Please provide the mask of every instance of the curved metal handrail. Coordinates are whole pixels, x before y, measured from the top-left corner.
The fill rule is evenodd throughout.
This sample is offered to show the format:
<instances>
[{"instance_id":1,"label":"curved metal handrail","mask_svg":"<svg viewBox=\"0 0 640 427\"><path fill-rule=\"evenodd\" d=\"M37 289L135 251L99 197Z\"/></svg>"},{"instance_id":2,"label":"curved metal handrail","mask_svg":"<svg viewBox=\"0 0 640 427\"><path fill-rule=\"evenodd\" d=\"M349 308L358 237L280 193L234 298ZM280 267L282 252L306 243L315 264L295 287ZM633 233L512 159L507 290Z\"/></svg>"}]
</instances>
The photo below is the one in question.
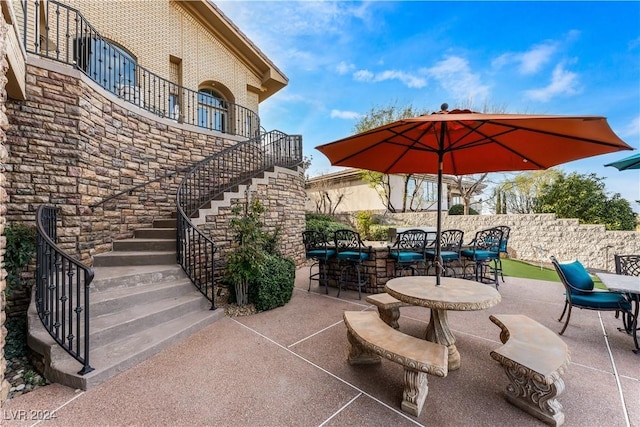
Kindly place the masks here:
<instances>
[{"instance_id":1,"label":"curved metal handrail","mask_svg":"<svg viewBox=\"0 0 640 427\"><path fill-rule=\"evenodd\" d=\"M84 367L77 373L83 375L94 370L89 363L90 346L89 327L89 289L94 276L94 271L69 255L57 245L57 214L59 209L53 206L40 205L36 213L37 246L36 259L36 308L42 324L56 342Z\"/></svg>"},{"instance_id":2,"label":"curved metal handrail","mask_svg":"<svg viewBox=\"0 0 640 427\"><path fill-rule=\"evenodd\" d=\"M214 285L215 267L214 256L217 249L216 244L195 225L191 220L195 213L207 203L234 187L275 166L294 167L302 163L302 139L300 135L291 136L278 131L272 131L255 138L239 143L201 161L190 170L180 184L176 195L177 211L177 260L193 283L212 303L211 309L215 309Z\"/></svg>"}]
</instances>

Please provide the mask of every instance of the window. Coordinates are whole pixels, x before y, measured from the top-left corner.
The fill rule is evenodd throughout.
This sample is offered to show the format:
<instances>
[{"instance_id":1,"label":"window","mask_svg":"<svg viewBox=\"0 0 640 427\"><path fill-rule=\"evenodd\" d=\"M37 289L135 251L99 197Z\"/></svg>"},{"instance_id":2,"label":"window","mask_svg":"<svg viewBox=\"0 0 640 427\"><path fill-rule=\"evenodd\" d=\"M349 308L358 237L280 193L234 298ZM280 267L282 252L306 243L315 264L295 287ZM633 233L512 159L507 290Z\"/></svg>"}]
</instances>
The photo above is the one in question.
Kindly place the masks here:
<instances>
[{"instance_id":1,"label":"window","mask_svg":"<svg viewBox=\"0 0 640 427\"><path fill-rule=\"evenodd\" d=\"M224 132L226 131L226 120L227 104L223 97L217 92L211 89L200 89L198 95L198 125L209 129Z\"/></svg>"},{"instance_id":2,"label":"window","mask_svg":"<svg viewBox=\"0 0 640 427\"><path fill-rule=\"evenodd\" d=\"M421 177L417 178L413 177L408 181L407 195L411 200L411 204L410 209L414 211L423 210L434 209L435 204L437 201L437 183L432 181L428 181Z\"/></svg>"},{"instance_id":3,"label":"window","mask_svg":"<svg viewBox=\"0 0 640 427\"><path fill-rule=\"evenodd\" d=\"M136 65L136 61L133 56L122 48L108 42L100 38L90 36L76 39L74 46L74 58L78 67L82 70L93 80L109 91L119 95L124 91L135 93L136 81L135 71Z\"/></svg>"},{"instance_id":4,"label":"window","mask_svg":"<svg viewBox=\"0 0 640 427\"><path fill-rule=\"evenodd\" d=\"M169 103L169 116L171 119L181 121L181 117L180 110L181 112L180 92L182 81L182 65L180 59L172 56L170 56L169 78L172 83L169 88L169 95L168 99Z\"/></svg>"}]
</instances>

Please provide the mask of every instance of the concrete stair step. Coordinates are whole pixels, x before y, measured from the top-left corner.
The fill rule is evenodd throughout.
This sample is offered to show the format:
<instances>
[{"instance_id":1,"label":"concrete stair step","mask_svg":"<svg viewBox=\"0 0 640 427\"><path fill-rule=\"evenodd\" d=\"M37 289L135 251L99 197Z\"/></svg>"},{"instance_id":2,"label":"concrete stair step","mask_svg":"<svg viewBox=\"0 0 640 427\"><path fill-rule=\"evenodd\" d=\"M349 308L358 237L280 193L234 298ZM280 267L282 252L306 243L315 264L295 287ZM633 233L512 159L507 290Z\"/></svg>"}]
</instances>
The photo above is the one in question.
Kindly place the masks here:
<instances>
[{"instance_id":1,"label":"concrete stair step","mask_svg":"<svg viewBox=\"0 0 640 427\"><path fill-rule=\"evenodd\" d=\"M138 229L134 231L134 238L151 239L171 239L175 240L177 236L176 228L163 228L157 227L159 228L144 228Z\"/></svg>"},{"instance_id":2,"label":"concrete stair step","mask_svg":"<svg viewBox=\"0 0 640 427\"><path fill-rule=\"evenodd\" d=\"M94 255L93 262L94 267L136 266L145 265L176 265L176 252L174 247L174 251L148 251L144 252L134 251L115 251Z\"/></svg>"},{"instance_id":3,"label":"concrete stair step","mask_svg":"<svg viewBox=\"0 0 640 427\"><path fill-rule=\"evenodd\" d=\"M132 239L126 239L113 241L112 246L112 251L168 251L175 250L176 246L176 239L139 238L134 238Z\"/></svg>"},{"instance_id":4,"label":"concrete stair step","mask_svg":"<svg viewBox=\"0 0 640 427\"><path fill-rule=\"evenodd\" d=\"M142 333L147 329L152 328L156 325L191 312L206 311L210 306L207 300L194 287L191 294L167 298L127 308L120 311L105 314L98 316L91 316L90 335L92 348L101 347L128 335L136 335Z\"/></svg>"},{"instance_id":5,"label":"concrete stair step","mask_svg":"<svg viewBox=\"0 0 640 427\"><path fill-rule=\"evenodd\" d=\"M155 354L175 343L179 342L203 328L224 317L224 309L191 312L179 317L156 325L136 334L122 337L106 346L92 348L90 363L95 370L83 376L77 374L82 366L62 350L52 361L51 368L56 370L50 374L56 378L58 382L73 388L86 390L93 387L149 358Z\"/></svg>"},{"instance_id":6,"label":"concrete stair step","mask_svg":"<svg viewBox=\"0 0 640 427\"><path fill-rule=\"evenodd\" d=\"M101 292L110 289L142 285L156 283L164 281L172 281L177 282L188 278L180 266L176 264L171 265L152 265L130 266L100 267L94 267L95 278L91 284L92 292Z\"/></svg>"},{"instance_id":7,"label":"concrete stair step","mask_svg":"<svg viewBox=\"0 0 640 427\"><path fill-rule=\"evenodd\" d=\"M175 218L169 218L165 219L155 219L153 222L153 228L176 228L177 226L177 219Z\"/></svg>"},{"instance_id":8,"label":"concrete stair step","mask_svg":"<svg viewBox=\"0 0 640 427\"><path fill-rule=\"evenodd\" d=\"M92 318L124 310L131 307L140 306L152 302L169 298L173 298L188 295L193 295L195 287L186 277L180 281L167 281L129 287L121 287L113 288L102 291L92 291L90 298L90 311Z\"/></svg>"}]
</instances>

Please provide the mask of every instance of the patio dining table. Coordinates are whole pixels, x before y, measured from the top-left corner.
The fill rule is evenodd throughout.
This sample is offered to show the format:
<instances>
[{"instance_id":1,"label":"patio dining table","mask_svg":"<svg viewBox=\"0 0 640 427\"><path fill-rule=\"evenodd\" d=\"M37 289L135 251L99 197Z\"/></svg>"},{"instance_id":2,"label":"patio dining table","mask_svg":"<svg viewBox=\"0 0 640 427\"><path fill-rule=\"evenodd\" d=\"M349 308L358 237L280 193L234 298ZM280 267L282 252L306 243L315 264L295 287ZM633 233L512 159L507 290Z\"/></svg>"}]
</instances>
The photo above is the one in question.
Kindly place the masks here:
<instances>
[{"instance_id":1,"label":"patio dining table","mask_svg":"<svg viewBox=\"0 0 640 427\"><path fill-rule=\"evenodd\" d=\"M461 364L460 355L455 344L455 338L449 327L447 316L448 310L465 311L483 310L494 306L502 300L498 290L484 284L470 280L448 277L440 277L440 286L436 286L436 276L405 276L389 280L385 286L385 291L392 296L399 300L412 305L426 307L431 309L431 315L427 328L425 338L430 341L442 344L448 348L448 371L459 369Z\"/></svg>"},{"instance_id":2,"label":"patio dining table","mask_svg":"<svg viewBox=\"0 0 640 427\"><path fill-rule=\"evenodd\" d=\"M640 355L640 347L638 341L637 331L638 327L638 317L640 305L640 277L618 274L597 272L596 275L609 290L614 292L623 293L629 295L634 306L633 311L633 317L630 331L625 331L632 334L634 346L633 352Z\"/></svg>"}]
</instances>

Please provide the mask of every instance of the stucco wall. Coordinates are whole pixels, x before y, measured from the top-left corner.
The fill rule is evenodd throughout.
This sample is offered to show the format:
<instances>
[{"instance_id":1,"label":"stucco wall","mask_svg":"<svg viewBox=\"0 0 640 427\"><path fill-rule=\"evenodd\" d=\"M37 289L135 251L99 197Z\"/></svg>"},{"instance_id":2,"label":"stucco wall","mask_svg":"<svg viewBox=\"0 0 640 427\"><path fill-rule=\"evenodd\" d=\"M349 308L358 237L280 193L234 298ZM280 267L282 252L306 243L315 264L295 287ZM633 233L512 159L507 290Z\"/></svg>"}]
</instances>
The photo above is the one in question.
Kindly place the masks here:
<instances>
[{"instance_id":1,"label":"stucco wall","mask_svg":"<svg viewBox=\"0 0 640 427\"><path fill-rule=\"evenodd\" d=\"M454 228L463 230L465 234L464 241L469 243L477 231L497 225L505 225L511 227L511 231L508 245L510 254L515 258L535 262L550 263L549 258L552 254L560 261L569 261L578 259L588 267L594 269L614 271L614 254L640 254L640 231L606 231L604 225L581 225L577 219L557 219L555 214L500 215L449 215L445 213L442 219L443 229ZM387 213L381 217L386 224L402 226L436 226L436 213L401 213L393 214Z\"/></svg>"},{"instance_id":2,"label":"stucco wall","mask_svg":"<svg viewBox=\"0 0 640 427\"><path fill-rule=\"evenodd\" d=\"M107 93L81 73L59 64L28 56L27 101L10 100L7 105L9 118L8 145L10 156L7 163L9 200L7 217L9 221L33 222L37 206L44 203L55 204L62 208L63 218L59 239L62 247L89 265L93 254L110 250L112 239L131 237L133 229L151 226L153 219L171 217L175 212L175 192L183 174L179 174L117 198L91 211L90 206L118 192L192 164L241 140L224 134L204 131L198 127L178 124L167 119L160 119ZM288 183L285 190L291 189L292 195L278 194L275 199L298 201L303 187L301 175L297 175L299 184ZM303 198L287 209L287 219L297 211L297 221L304 221ZM297 252L292 249L300 239L299 234L282 243L297 257ZM230 163L229 168L238 167Z\"/></svg>"}]
</instances>

